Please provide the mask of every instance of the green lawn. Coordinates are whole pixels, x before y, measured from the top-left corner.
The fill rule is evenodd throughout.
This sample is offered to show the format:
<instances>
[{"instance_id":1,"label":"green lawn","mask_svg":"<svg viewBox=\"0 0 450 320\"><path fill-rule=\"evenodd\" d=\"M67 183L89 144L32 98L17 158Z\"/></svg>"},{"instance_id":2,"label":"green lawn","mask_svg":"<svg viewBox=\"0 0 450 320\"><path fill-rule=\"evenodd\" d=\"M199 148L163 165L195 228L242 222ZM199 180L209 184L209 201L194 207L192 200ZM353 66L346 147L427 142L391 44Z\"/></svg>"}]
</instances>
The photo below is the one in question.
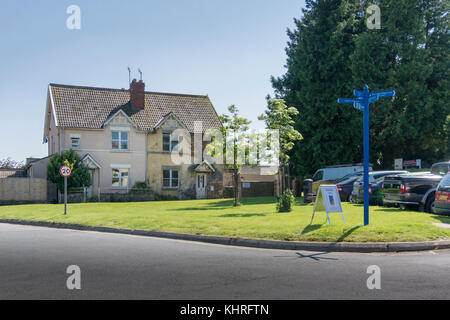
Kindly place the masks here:
<instances>
[{"instance_id":1,"label":"green lawn","mask_svg":"<svg viewBox=\"0 0 450 320\"><path fill-rule=\"evenodd\" d=\"M371 223L369 227L363 227L363 206L343 203L347 226L344 225L340 214L331 214L332 226L327 225L325 212L318 212L311 225L312 205L298 204L291 213L276 213L274 198L243 199L243 205L234 209L231 200L206 200L130 203L104 203L68 204L68 216L63 216L63 205L25 205L0 207L0 218L20 219L25 220L68 223L85 225L198 234L282 240L312 241L414 241L450 239L450 230L434 226L433 222L450 224L450 217L440 216L411 211L404 211L394 208L371 207L370 215Z\"/></svg>"}]
</instances>

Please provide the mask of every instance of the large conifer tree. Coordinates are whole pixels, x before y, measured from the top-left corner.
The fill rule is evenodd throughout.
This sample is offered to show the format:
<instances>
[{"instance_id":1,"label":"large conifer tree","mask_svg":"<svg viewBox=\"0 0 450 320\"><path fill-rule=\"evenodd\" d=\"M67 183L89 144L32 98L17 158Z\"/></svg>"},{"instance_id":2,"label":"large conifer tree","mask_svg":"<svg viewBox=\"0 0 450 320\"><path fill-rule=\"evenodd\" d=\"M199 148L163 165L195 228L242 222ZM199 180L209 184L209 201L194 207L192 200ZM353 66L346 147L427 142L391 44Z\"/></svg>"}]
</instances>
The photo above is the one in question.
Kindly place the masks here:
<instances>
[{"instance_id":1,"label":"large conifer tree","mask_svg":"<svg viewBox=\"0 0 450 320\"><path fill-rule=\"evenodd\" d=\"M377 167L392 168L394 158L414 159L422 157L427 165L449 156L450 107L449 102L449 57L448 0L383 0L375 1L353 0L308 0L301 19L295 20L296 28L288 31L286 74L272 81L277 97L285 99L287 104L296 107L299 111L296 121L296 128L305 138L294 147L291 164L296 174L309 175L319 168L328 165L362 161L362 112L355 110L350 105L340 105L335 102L338 97L350 97L354 88L362 89L366 83L374 90L397 89L397 95L393 100L385 99L371 105L371 161ZM381 10L381 29L368 30L365 23L367 6L377 4Z\"/></svg>"}]
</instances>

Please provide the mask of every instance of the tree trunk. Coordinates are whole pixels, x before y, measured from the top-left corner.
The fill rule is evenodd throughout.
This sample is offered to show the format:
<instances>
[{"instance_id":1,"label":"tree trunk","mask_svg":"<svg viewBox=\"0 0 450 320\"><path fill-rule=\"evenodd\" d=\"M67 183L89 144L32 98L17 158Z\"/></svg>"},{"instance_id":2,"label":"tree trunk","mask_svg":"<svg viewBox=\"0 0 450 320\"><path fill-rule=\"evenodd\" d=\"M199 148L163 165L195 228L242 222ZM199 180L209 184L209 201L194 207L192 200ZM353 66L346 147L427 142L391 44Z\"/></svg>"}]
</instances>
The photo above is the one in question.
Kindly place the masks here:
<instances>
[{"instance_id":1,"label":"tree trunk","mask_svg":"<svg viewBox=\"0 0 450 320\"><path fill-rule=\"evenodd\" d=\"M239 202L239 177L238 170L236 167L234 170L234 186L235 184L234 191L235 193L234 206L238 206Z\"/></svg>"}]
</instances>

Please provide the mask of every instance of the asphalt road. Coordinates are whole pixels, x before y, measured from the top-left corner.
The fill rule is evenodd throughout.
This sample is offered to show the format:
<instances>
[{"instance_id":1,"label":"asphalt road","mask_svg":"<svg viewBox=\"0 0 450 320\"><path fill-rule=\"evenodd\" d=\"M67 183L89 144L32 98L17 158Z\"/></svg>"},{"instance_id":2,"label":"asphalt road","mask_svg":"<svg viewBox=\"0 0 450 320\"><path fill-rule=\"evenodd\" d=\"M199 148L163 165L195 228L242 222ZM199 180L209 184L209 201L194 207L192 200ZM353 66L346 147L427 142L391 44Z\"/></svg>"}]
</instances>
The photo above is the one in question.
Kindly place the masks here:
<instances>
[{"instance_id":1,"label":"asphalt road","mask_svg":"<svg viewBox=\"0 0 450 320\"><path fill-rule=\"evenodd\" d=\"M204 299L450 299L450 250L430 252L391 254L322 253L242 248L173 240L100 233L0 224L0 299ZM81 270L81 290L68 290L65 283L70 275L65 272L69 265L78 265ZM372 265L380 266L381 273L381 290L369 290L366 283L369 276L366 269Z\"/></svg>"}]
</instances>

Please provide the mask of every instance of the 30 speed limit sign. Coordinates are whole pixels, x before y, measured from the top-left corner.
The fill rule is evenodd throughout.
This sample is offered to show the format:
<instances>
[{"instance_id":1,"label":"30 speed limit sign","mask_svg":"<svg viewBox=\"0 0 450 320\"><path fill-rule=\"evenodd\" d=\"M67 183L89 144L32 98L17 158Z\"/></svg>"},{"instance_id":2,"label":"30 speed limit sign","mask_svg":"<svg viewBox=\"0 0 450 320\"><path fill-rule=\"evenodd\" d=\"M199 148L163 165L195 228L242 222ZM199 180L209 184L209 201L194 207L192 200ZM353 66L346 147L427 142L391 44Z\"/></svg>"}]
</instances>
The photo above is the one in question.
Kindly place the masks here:
<instances>
[{"instance_id":1,"label":"30 speed limit sign","mask_svg":"<svg viewBox=\"0 0 450 320\"><path fill-rule=\"evenodd\" d=\"M66 177L70 177L72 173L72 171L70 167L66 165L62 166L61 165L60 172L61 176Z\"/></svg>"}]
</instances>

